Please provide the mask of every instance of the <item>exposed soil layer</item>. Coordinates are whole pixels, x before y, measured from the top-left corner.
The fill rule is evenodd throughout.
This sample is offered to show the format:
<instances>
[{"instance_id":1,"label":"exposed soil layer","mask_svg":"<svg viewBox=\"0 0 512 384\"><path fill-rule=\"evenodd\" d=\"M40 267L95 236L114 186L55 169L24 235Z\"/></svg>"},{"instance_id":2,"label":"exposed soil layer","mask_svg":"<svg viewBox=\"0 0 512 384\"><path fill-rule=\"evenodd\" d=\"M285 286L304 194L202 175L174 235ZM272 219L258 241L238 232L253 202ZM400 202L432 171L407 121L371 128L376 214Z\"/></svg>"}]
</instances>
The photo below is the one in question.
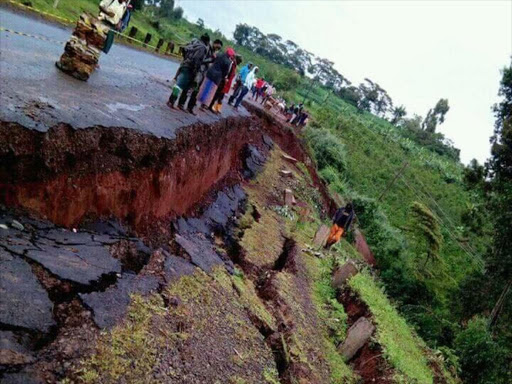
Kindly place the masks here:
<instances>
[{"instance_id":1,"label":"exposed soil layer","mask_svg":"<svg viewBox=\"0 0 512 384\"><path fill-rule=\"evenodd\" d=\"M170 219L188 213L214 185L239 165L243 147L249 142L261 141L261 131L254 129L255 120L246 118L223 119L214 125L197 125L181 130L174 141L141 134L131 129L97 127L77 130L65 125L57 126L44 133L26 129L15 124L0 123L0 202L8 206L24 207L59 225L70 227L76 226L86 217L116 217L127 223L140 233L144 233L146 227L156 220Z\"/></svg>"},{"instance_id":2,"label":"exposed soil layer","mask_svg":"<svg viewBox=\"0 0 512 384\"><path fill-rule=\"evenodd\" d=\"M393 377L393 369L384 357L380 345L374 342L370 339L357 353L351 360L350 363L353 369L361 378L363 383L380 383L385 384L394 382ZM348 287L338 292L337 297L338 301L343 304L347 317L347 323L350 328L359 318L364 317L371 320L371 313L367 305L352 291Z\"/></svg>"}]
</instances>

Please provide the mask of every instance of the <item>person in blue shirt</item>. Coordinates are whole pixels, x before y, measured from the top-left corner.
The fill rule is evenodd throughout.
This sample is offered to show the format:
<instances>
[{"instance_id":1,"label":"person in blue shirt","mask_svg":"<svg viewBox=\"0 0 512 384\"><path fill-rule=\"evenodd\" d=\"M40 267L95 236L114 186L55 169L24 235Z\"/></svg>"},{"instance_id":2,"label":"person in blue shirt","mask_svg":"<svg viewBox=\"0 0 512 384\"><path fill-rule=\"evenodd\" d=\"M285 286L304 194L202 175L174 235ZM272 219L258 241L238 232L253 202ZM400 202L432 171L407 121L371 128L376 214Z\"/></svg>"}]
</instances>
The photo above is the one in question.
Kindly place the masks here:
<instances>
[{"instance_id":1,"label":"person in blue shirt","mask_svg":"<svg viewBox=\"0 0 512 384\"><path fill-rule=\"evenodd\" d=\"M253 68L253 64L252 62L248 62L244 67L242 67L240 71L236 82L234 87L234 91L232 95L228 100L228 104L233 105L233 103L239 95L242 89L242 85L243 85L247 76L252 69Z\"/></svg>"}]
</instances>

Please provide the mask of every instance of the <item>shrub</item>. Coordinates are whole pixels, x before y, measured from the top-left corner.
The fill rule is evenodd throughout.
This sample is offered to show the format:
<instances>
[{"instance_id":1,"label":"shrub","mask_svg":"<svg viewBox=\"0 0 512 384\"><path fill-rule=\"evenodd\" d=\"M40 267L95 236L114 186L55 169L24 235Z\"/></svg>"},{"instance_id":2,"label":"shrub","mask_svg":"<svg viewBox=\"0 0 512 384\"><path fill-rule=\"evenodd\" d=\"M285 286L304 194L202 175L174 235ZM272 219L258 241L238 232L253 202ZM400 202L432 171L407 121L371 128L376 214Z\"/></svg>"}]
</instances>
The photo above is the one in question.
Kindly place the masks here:
<instances>
[{"instance_id":1,"label":"shrub","mask_svg":"<svg viewBox=\"0 0 512 384\"><path fill-rule=\"evenodd\" d=\"M321 170L328 167L331 167L335 170L340 173L344 172L346 168L346 152L345 147L341 140L334 135L327 129L308 129L306 132L306 136L312 149L319 168Z\"/></svg>"},{"instance_id":2,"label":"shrub","mask_svg":"<svg viewBox=\"0 0 512 384\"><path fill-rule=\"evenodd\" d=\"M512 376L507 361L508 351L494 340L488 328L488 323L486 319L481 317L476 317L469 321L467 328L458 334L455 340L455 348L462 370L461 377L466 384L503 384L511 382Z\"/></svg>"}]
</instances>

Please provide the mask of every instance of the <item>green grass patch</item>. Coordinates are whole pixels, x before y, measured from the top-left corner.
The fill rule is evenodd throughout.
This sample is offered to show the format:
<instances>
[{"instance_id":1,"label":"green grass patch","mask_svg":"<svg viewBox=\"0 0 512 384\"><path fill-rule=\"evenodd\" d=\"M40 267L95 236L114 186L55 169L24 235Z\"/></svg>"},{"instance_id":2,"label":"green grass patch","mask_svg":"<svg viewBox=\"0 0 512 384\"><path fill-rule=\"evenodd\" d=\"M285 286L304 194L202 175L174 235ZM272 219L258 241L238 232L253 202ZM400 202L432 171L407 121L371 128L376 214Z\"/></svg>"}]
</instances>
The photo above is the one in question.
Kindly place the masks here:
<instances>
[{"instance_id":1,"label":"green grass patch","mask_svg":"<svg viewBox=\"0 0 512 384\"><path fill-rule=\"evenodd\" d=\"M403 375L411 382L416 382L422 384L429 384L433 383L433 375L431 370L428 365L427 359L423 352L425 345L410 327L402 316L400 316L380 287L376 283L372 277L365 273L359 273L348 282L350 286L368 306L372 314L377 327L376 338L382 348L386 358L397 371L399 373Z\"/></svg>"}]
</instances>

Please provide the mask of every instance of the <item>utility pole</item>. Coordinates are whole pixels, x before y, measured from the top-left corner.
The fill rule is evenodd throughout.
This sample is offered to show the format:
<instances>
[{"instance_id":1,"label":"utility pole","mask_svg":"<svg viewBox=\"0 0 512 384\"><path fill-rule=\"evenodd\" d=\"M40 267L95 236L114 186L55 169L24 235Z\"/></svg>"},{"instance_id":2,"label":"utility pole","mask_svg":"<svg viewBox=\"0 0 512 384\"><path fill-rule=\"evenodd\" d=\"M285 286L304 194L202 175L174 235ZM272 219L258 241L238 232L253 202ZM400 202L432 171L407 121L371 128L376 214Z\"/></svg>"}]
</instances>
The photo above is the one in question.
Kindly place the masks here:
<instances>
[{"instance_id":1,"label":"utility pole","mask_svg":"<svg viewBox=\"0 0 512 384\"><path fill-rule=\"evenodd\" d=\"M396 181L403 173L409 164L406 160L402 165L402 166L395 175L394 177L388 184L384 190L379 197L378 200L380 202L389 190L394 184Z\"/></svg>"}]
</instances>

